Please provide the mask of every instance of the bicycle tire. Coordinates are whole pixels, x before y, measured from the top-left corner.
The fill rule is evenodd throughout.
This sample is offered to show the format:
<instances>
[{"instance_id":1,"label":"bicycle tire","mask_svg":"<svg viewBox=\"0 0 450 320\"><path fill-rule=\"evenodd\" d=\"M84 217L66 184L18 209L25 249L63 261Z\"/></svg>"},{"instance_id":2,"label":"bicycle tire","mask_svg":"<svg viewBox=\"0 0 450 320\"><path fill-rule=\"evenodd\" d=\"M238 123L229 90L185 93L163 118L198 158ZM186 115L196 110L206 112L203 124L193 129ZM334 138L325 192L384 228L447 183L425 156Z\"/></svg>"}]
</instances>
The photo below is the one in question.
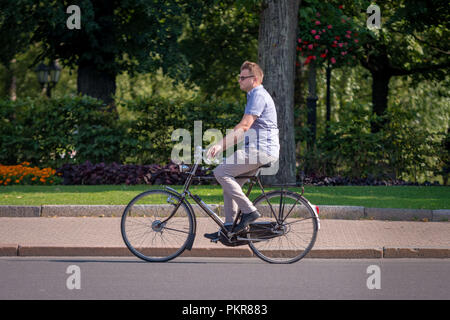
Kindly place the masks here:
<instances>
[{"instance_id":1,"label":"bicycle tire","mask_svg":"<svg viewBox=\"0 0 450 320\"><path fill-rule=\"evenodd\" d=\"M127 206L122 214L121 223L121 232L123 240L128 248L134 255L143 260L150 262L166 262L175 258L183 253L187 246L194 238L194 227L195 222L192 211L183 200L174 215L167 221L163 223L170 215L174 207L182 200L177 195L161 189L144 192L136 196Z\"/></svg>"},{"instance_id":2,"label":"bicycle tire","mask_svg":"<svg viewBox=\"0 0 450 320\"><path fill-rule=\"evenodd\" d=\"M260 196L253 203L262 216L251 225L247 234L247 239L259 239L257 240L249 240L249 246L255 255L266 262L280 264L287 264L296 262L305 257L310 251L315 243L318 231L318 221L314 210L307 199L299 194L288 191L283 191L275 190ZM284 216L280 217L279 212L282 212Z\"/></svg>"}]
</instances>

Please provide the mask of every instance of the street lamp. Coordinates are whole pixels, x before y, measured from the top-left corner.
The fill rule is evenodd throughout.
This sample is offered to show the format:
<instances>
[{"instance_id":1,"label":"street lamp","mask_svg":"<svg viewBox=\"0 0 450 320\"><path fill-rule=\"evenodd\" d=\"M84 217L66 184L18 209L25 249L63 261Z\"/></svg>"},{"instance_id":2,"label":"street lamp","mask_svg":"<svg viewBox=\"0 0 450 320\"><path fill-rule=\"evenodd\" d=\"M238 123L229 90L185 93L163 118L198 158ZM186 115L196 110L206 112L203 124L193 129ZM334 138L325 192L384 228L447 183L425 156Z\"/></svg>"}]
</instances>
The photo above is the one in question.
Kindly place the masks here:
<instances>
[{"instance_id":1,"label":"street lamp","mask_svg":"<svg viewBox=\"0 0 450 320\"><path fill-rule=\"evenodd\" d=\"M53 87L58 82L60 77L62 68L61 68L56 60L49 66L50 74L50 80L53 84Z\"/></svg>"},{"instance_id":2,"label":"street lamp","mask_svg":"<svg viewBox=\"0 0 450 320\"><path fill-rule=\"evenodd\" d=\"M41 63L37 66L36 71L38 80L42 88L43 89L45 85L48 81L48 68L46 64Z\"/></svg>"},{"instance_id":3,"label":"street lamp","mask_svg":"<svg viewBox=\"0 0 450 320\"><path fill-rule=\"evenodd\" d=\"M62 68L58 65L57 61L54 61L47 66L43 63L39 64L36 69L37 77L42 89L47 86L46 92L48 97L51 98L51 90L56 84L59 80Z\"/></svg>"}]
</instances>

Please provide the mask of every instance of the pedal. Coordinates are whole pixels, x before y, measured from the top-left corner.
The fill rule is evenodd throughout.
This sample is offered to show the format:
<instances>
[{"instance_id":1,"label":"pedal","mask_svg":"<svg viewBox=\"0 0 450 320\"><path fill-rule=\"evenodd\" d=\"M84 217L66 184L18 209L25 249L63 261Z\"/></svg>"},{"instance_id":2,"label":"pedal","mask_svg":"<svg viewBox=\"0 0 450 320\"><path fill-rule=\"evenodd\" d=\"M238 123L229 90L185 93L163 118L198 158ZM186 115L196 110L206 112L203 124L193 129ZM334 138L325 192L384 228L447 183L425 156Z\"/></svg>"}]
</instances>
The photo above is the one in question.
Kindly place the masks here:
<instances>
[{"instance_id":1,"label":"pedal","mask_svg":"<svg viewBox=\"0 0 450 320\"><path fill-rule=\"evenodd\" d=\"M210 241L214 243L217 243L219 240L219 238L215 238L217 239L211 239Z\"/></svg>"}]
</instances>

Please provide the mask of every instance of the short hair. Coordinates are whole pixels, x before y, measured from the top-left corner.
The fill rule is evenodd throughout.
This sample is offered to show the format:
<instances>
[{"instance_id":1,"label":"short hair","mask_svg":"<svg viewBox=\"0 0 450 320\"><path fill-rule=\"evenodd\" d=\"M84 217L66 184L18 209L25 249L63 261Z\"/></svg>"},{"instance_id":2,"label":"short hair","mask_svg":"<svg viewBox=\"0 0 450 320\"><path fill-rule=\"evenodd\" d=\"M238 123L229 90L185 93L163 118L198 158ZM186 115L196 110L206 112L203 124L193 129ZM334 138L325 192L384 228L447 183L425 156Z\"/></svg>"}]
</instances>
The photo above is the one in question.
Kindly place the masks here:
<instances>
[{"instance_id":1,"label":"short hair","mask_svg":"<svg viewBox=\"0 0 450 320\"><path fill-rule=\"evenodd\" d=\"M249 72L256 76L262 83L264 75L263 71L260 66L256 63L248 61L245 61L242 65L240 69L241 71L245 69L249 70Z\"/></svg>"}]
</instances>

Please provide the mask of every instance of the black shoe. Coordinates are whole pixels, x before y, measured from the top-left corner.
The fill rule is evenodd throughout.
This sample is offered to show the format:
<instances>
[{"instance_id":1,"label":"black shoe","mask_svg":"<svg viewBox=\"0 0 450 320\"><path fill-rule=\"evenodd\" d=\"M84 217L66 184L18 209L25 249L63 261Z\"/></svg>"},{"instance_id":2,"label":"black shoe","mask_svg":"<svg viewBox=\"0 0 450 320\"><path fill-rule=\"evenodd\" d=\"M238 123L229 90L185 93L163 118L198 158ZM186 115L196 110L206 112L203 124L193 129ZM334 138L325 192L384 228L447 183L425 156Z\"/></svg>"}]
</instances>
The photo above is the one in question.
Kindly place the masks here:
<instances>
[{"instance_id":1,"label":"black shoe","mask_svg":"<svg viewBox=\"0 0 450 320\"><path fill-rule=\"evenodd\" d=\"M209 239L211 240L214 240L219 239L219 232L215 232L213 233L206 233L205 232L204 237Z\"/></svg>"},{"instance_id":2,"label":"black shoe","mask_svg":"<svg viewBox=\"0 0 450 320\"><path fill-rule=\"evenodd\" d=\"M236 226L234 230L235 233L237 233L243 230L251 223L258 219L261 215L258 211L255 211L250 213L242 215L241 220Z\"/></svg>"},{"instance_id":3,"label":"black shoe","mask_svg":"<svg viewBox=\"0 0 450 320\"><path fill-rule=\"evenodd\" d=\"M213 233L206 233L205 232L204 237L207 238L211 240L214 240L219 239L220 235L220 232L217 232ZM229 225L225 225L225 229L227 230L222 229L222 232L226 233L231 230L232 225L231 224Z\"/></svg>"}]
</instances>

